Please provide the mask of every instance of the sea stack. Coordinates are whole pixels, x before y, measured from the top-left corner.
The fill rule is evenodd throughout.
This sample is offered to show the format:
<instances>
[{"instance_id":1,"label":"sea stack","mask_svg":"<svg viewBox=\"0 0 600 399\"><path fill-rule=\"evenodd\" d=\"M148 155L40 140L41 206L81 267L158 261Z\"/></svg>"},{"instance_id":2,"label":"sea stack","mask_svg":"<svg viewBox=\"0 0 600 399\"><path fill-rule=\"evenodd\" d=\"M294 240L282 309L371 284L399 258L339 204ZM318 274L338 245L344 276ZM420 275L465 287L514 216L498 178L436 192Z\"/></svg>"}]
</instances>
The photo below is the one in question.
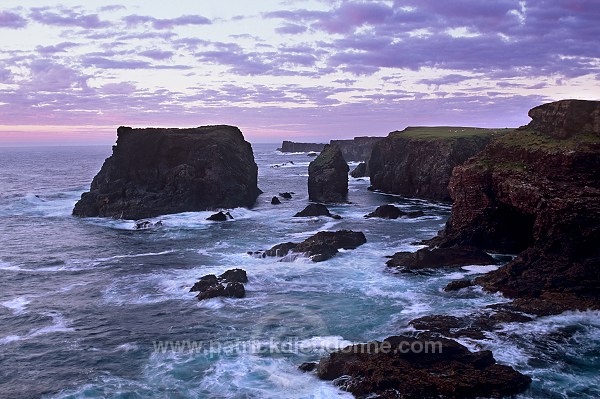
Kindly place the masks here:
<instances>
[{"instance_id":1,"label":"sea stack","mask_svg":"<svg viewBox=\"0 0 600 399\"><path fill-rule=\"evenodd\" d=\"M308 181L309 200L317 202L328 202L337 203L346 201L348 190L348 174L349 168L339 148L334 145L326 145L318 157L309 164L308 170L309 174Z\"/></svg>"},{"instance_id":2,"label":"sea stack","mask_svg":"<svg viewBox=\"0 0 600 399\"><path fill-rule=\"evenodd\" d=\"M73 215L88 217L108 217L128 219L139 219L180 212L209 210L219 208L252 207L260 191L257 186L257 168L250 143L245 141L241 131L235 126L219 125L182 129L160 128L135 129L128 127L119 127L117 131L117 142L110 157L106 159L101 169L92 181L90 191L83 194L74 207Z\"/></svg>"},{"instance_id":3,"label":"sea stack","mask_svg":"<svg viewBox=\"0 0 600 399\"><path fill-rule=\"evenodd\" d=\"M494 138L506 133L510 129L489 129L466 127L409 127L402 131L391 132L387 137L375 143L369 160L368 167L372 188L388 193L410 197L441 201L450 201L451 197L447 187L454 167L461 164L482 150Z\"/></svg>"},{"instance_id":4,"label":"sea stack","mask_svg":"<svg viewBox=\"0 0 600 399\"><path fill-rule=\"evenodd\" d=\"M442 234L431 242L440 247L468 245L495 252L519 254L516 258L501 268L476 279L476 283L491 291L499 291L508 297L541 300L557 305L557 309L600 309L600 275L597 268L600 263L600 137L600 102L564 100L533 108L529 114L533 119L531 123L494 141L482 152L454 170L449 188L454 200L451 216Z\"/></svg>"}]
</instances>

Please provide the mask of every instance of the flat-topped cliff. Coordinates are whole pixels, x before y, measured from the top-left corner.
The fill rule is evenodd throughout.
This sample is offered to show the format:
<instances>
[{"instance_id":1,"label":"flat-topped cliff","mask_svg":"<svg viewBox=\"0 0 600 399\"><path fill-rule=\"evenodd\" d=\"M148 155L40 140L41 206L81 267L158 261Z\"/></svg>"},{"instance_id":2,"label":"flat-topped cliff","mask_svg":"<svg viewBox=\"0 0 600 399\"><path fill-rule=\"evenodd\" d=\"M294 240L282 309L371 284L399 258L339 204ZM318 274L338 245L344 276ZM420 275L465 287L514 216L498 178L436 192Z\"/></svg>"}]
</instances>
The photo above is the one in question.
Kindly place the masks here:
<instances>
[{"instance_id":1,"label":"flat-topped cliff","mask_svg":"<svg viewBox=\"0 0 600 399\"><path fill-rule=\"evenodd\" d=\"M368 166L371 183L373 189L389 193L412 197L434 200L449 201L450 196L448 185L454 167L461 164L484 148L493 138L504 134L512 129L489 129L466 127L409 127L404 130L392 132L385 138L374 144Z\"/></svg>"},{"instance_id":2,"label":"flat-topped cliff","mask_svg":"<svg viewBox=\"0 0 600 399\"><path fill-rule=\"evenodd\" d=\"M74 207L73 214L77 216L137 219L172 213L244 206L252 206L260 192L257 186L257 168L250 143L246 142L240 130L235 126L220 125L185 129L169 129L157 128L135 129L121 126L117 131L118 139L111 156L107 158L99 172L92 181L90 191L84 194Z\"/></svg>"},{"instance_id":3,"label":"flat-topped cliff","mask_svg":"<svg viewBox=\"0 0 600 399\"><path fill-rule=\"evenodd\" d=\"M324 143L303 143L288 141L283 141L281 146L278 150L282 152L287 152L291 153L300 152L321 152L326 144Z\"/></svg>"},{"instance_id":4,"label":"flat-topped cliff","mask_svg":"<svg viewBox=\"0 0 600 399\"><path fill-rule=\"evenodd\" d=\"M565 100L536 107L528 113L533 119L531 123L494 141L483 152L454 169L449 188L454 201L451 216L444 231L432 243L442 247L469 245L492 251L515 253L517 257L505 266L478 279L477 283L492 291L499 291L510 297L536 298L559 304L559 308L580 309L600 308L600 102Z\"/></svg>"}]
</instances>

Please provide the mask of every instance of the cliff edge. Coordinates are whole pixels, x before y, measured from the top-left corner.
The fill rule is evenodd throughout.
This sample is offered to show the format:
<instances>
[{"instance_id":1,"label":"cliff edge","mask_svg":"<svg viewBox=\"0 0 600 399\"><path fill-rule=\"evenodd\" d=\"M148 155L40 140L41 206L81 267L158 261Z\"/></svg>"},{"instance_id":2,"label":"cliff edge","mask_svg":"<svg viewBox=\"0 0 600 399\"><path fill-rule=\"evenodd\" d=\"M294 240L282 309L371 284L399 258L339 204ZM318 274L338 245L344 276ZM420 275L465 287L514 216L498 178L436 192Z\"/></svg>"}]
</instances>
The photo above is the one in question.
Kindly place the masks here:
<instances>
[{"instance_id":1,"label":"cliff edge","mask_svg":"<svg viewBox=\"0 0 600 399\"><path fill-rule=\"evenodd\" d=\"M257 168L250 143L246 142L240 130L235 126L220 125L185 129L167 129L157 128L135 129L121 126L117 131L117 143L113 148L113 154L107 158L99 172L92 181L90 191L83 194L73 209L73 215L91 217L97 216L130 219L138 219L173 213L245 206L252 206L260 192L257 186Z\"/></svg>"}]
</instances>

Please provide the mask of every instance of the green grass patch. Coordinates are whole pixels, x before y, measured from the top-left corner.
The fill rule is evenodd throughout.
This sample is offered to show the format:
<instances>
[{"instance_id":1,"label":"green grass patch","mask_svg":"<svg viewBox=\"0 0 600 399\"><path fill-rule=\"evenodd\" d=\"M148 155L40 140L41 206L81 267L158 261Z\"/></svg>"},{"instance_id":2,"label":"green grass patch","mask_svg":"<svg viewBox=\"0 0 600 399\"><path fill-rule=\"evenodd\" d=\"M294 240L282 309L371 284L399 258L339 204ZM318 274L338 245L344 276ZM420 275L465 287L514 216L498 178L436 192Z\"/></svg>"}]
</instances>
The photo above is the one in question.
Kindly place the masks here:
<instances>
[{"instance_id":1,"label":"green grass patch","mask_svg":"<svg viewBox=\"0 0 600 399\"><path fill-rule=\"evenodd\" d=\"M574 136L564 139L554 138L548 135L529 129L520 129L509 133L500 139L502 144L509 147L517 147L539 149L551 152L573 151L574 150L582 151L593 150L597 151L600 144L600 136L591 133L585 134L575 134Z\"/></svg>"},{"instance_id":2,"label":"green grass patch","mask_svg":"<svg viewBox=\"0 0 600 399\"><path fill-rule=\"evenodd\" d=\"M427 140L451 139L475 137L479 137L500 136L508 133L514 131L514 128L501 128L495 129L471 127L439 126L429 127L424 126L422 127L408 127L402 131L397 131L392 133L394 136Z\"/></svg>"}]
</instances>

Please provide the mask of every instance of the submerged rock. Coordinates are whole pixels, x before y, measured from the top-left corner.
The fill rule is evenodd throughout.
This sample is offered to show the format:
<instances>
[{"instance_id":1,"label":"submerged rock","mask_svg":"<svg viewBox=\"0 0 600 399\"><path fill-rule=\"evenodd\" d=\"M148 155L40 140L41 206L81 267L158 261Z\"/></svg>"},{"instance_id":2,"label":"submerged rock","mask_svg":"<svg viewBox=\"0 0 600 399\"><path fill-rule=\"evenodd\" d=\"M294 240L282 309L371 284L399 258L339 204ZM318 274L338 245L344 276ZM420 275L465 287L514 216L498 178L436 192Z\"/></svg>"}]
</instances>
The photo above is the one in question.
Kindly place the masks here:
<instances>
[{"instance_id":1,"label":"submerged rock","mask_svg":"<svg viewBox=\"0 0 600 399\"><path fill-rule=\"evenodd\" d=\"M408 271L433 268L462 266L471 265L485 265L496 264L497 262L494 258L482 250L472 247L451 247L449 248L423 248L415 252L399 252L393 255L390 260L385 263L389 267L396 267Z\"/></svg>"},{"instance_id":2,"label":"submerged rock","mask_svg":"<svg viewBox=\"0 0 600 399\"><path fill-rule=\"evenodd\" d=\"M207 218L206 220L215 221L225 221L231 219L233 219L233 216L228 212L219 211L219 212L212 215Z\"/></svg>"},{"instance_id":3,"label":"submerged rock","mask_svg":"<svg viewBox=\"0 0 600 399\"><path fill-rule=\"evenodd\" d=\"M213 274L211 274L201 277L200 280L195 283L190 290L190 292L199 292L196 299L203 300L218 297L224 297L243 298L245 295L245 288L243 284L248 281L246 272L242 269L229 269L218 277Z\"/></svg>"},{"instance_id":4,"label":"submerged rock","mask_svg":"<svg viewBox=\"0 0 600 399\"><path fill-rule=\"evenodd\" d=\"M512 367L497 364L490 351L471 352L465 347L453 340L442 338L431 339L402 336L394 336L386 339L382 342L372 342L364 344L353 345L331 354L320 361L317 370L318 376L325 380L333 380L336 385L358 397L399 398L407 399L434 398L457 398L497 397L517 394L525 390L532 379L516 371Z\"/></svg>"},{"instance_id":5,"label":"submerged rock","mask_svg":"<svg viewBox=\"0 0 600 399\"><path fill-rule=\"evenodd\" d=\"M376 210L364 216L367 218L372 218L376 217L377 218L396 219L401 216L405 216L407 212L404 212L395 206L393 205L383 205L376 208Z\"/></svg>"},{"instance_id":6,"label":"submerged rock","mask_svg":"<svg viewBox=\"0 0 600 399\"><path fill-rule=\"evenodd\" d=\"M272 205L276 205L281 204L281 202L278 197L274 196L273 198L272 196L271 203Z\"/></svg>"},{"instance_id":7,"label":"submerged rock","mask_svg":"<svg viewBox=\"0 0 600 399\"><path fill-rule=\"evenodd\" d=\"M309 164L308 171L309 175L308 180L308 184L309 200L317 202L345 202L347 198L348 188L348 174L349 168L338 147L329 145L326 145L320 155Z\"/></svg>"},{"instance_id":8,"label":"submerged rock","mask_svg":"<svg viewBox=\"0 0 600 399\"><path fill-rule=\"evenodd\" d=\"M147 220L140 220L135 222L134 229L139 230L144 230L148 229L157 228L163 226L163 222L162 221L158 221L155 223L152 222Z\"/></svg>"},{"instance_id":9,"label":"submerged rock","mask_svg":"<svg viewBox=\"0 0 600 399\"><path fill-rule=\"evenodd\" d=\"M292 194L294 193L286 192L282 192L284 193L279 193L280 196L285 199L292 199Z\"/></svg>"},{"instance_id":10,"label":"submerged rock","mask_svg":"<svg viewBox=\"0 0 600 399\"><path fill-rule=\"evenodd\" d=\"M329 210L325 205L321 204L309 204L305 209L295 214L294 217L306 217L327 216L336 219L341 219L341 216L337 215L331 214Z\"/></svg>"},{"instance_id":11,"label":"submerged rock","mask_svg":"<svg viewBox=\"0 0 600 399\"><path fill-rule=\"evenodd\" d=\"M320 232L299 243L290 242L279 244L266 251L258 251L250 253L255 256L262 257L271 256L284 257L290 254L304 255L310 258L314 262L318 262L328 260L337 254L339 249L354 249L366 242L366 238L362 232L356 232L348 230L341 230L333 232Z\"/></svg>"},{"instance_id":12,"label":"submerged rock","mask_svg":"<svg viewBox=\"0 0 600 399\"><path fill-rule=\"evenodd\" d=\"M108 158L92 182L90 191L83 194L73 209L73 215L91 217L108 217L128 219L142 219L165 214L221 208L248 207L252 206L260 192L257 186L257 166L254 159L251 145L245 141L241 132L237 127L221 125L186 129L134 129L121 126L117 131L118 138L112 156Z\"/></svg>"},{"instance_id":13,"label":"submerged rock","mask_svg":"<svg viewBox=\"0 0 600 399\"><path fill-rule=\"evenodd\" d=\"M470 280L467 279L463 280L458 280L452 281L447 284L444 289L444 291L448 292L452 291L456 291L473 286L475 284Z\"/></svg>"}]
</instances>

